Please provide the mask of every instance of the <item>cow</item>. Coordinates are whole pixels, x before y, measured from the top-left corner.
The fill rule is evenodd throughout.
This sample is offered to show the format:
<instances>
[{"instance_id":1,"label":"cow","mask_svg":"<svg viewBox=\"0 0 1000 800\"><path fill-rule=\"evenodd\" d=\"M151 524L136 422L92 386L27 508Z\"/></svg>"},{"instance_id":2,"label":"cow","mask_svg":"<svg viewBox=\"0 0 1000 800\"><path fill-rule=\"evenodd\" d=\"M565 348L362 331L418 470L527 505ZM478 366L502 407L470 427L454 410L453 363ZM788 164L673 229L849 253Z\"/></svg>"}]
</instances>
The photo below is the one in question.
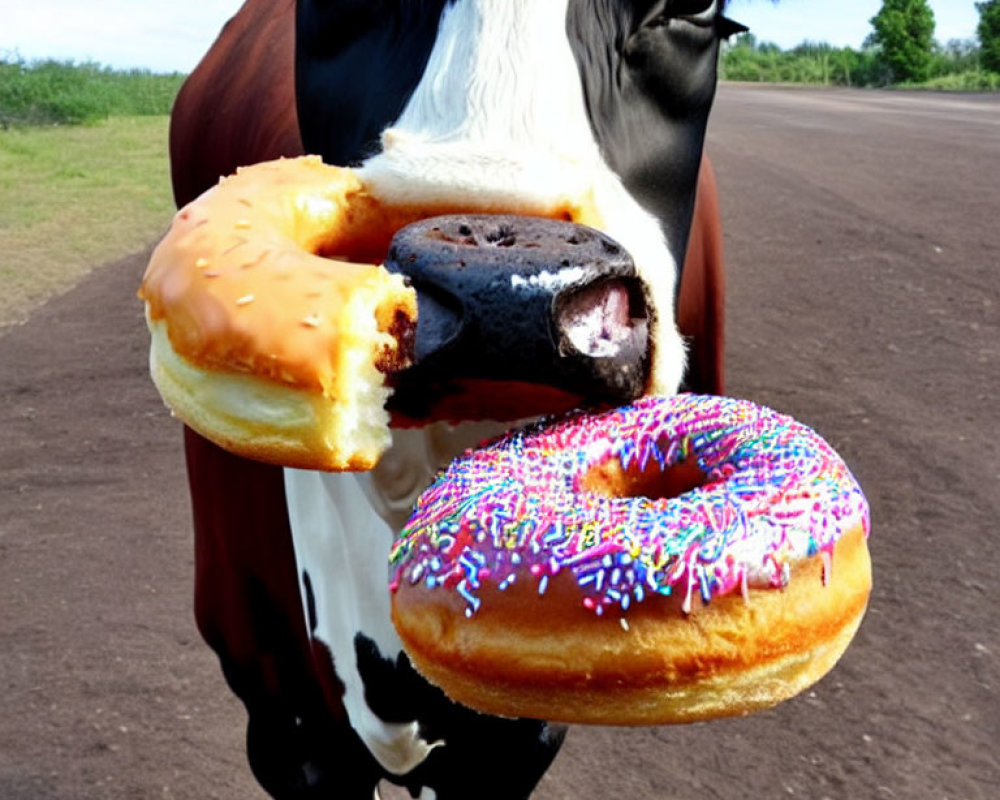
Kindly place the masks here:
<instances>
[{"instance_id":1,"label":"cow","mask_svg":"<svg viewBox=\"0 0 1000 800\"><path fill-rule=\"evenodd\" d=\"M170 156L175 201L181 206L241 165L310 152L336 165L363 165L402 183L460 182L527 181L520 158L556 163L555 176L584 168L598 175L618 223L613 235L638 261L657 262L656 342L669 388L721 394L723 387L723 298L722 241L714 175L702 147L714 93L719 42L743 28L726 17L720 0L246 0L182 87L171 115ZM217 654L227 682L248 710L247 755L256 779L274 798L377 798L381 780L406 787L413 797L527 798L556 755L566 729L541 720L492 718L454 704L412 670L389 621L386 554L413 501L444 461L483 435L483 426L432 426L396 432L392 448L370 474L325 474L264 465L227 452L187 428L184 435L195 532L195 614L200 633Z\"/></svg>"}]
</instances>

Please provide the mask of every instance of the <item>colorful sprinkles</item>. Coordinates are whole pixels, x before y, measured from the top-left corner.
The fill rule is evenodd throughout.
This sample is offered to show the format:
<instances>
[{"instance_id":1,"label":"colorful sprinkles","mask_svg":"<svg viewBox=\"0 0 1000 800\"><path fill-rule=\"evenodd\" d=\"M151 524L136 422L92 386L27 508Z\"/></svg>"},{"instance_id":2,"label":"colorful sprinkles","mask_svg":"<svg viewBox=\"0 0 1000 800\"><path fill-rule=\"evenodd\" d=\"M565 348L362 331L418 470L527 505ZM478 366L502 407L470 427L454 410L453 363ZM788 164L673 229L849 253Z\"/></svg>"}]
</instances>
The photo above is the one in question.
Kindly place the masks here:
<instances>
[{"instance_id":1,"label":"colorful sprinkles","mask_svg":"<svg viewBox=\"0 0 1000 800\"><path fill-rule=\"evenodd\" d=\"M834 450L809 428L772 410L732 398L682 395L670 398L646 397L632 405L596 415L579 412L562 419L511 433L453 462L421 496L392 549L393 591L404 581L459 594L470 617L481 607L480 586L490 580L502 591L519 580L533 580L539 594L545 594L551 576L569 569L580 587L582 605L599 616L612 607L623 611L650 596L683 593L682 608L690 612L695 592L703 601L751 586L784 586L794 562L821 552L827 571L837 538L860 522L867 537L869 527L868 504L855 480ZM589 468L612 459L643 469L654 459L661 469L694 458L708 482L674 498L608 497L581 488Z\"/></svg>"}]
</instances>

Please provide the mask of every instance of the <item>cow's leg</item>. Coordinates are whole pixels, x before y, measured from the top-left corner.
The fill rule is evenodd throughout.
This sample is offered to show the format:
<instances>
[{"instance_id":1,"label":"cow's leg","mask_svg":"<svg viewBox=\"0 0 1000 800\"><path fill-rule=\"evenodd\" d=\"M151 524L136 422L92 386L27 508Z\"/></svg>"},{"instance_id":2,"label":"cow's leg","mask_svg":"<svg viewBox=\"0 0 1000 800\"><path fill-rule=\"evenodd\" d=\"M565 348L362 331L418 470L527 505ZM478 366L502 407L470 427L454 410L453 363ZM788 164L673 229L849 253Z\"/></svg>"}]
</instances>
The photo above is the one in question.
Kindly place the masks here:
<instances>
[{"instance_id":1,"label":"cow's leg","mask_svg":"<svg viewBox=\"0 0 1000 800\"><path fill-rule=\"evenodd\" d=\"M433 793L427 795L438 800L466 800L473 797L479 800L527 800L555 758L565 737L566 728L534 720L520 719L505 719L483 715L455 706L458 715L451 722L456 735L451 738L451 749L444 747L432 752L423 766L412 775L411 793L418 786L429 788Z\"/></svg>"},{"instance_id":2,"label":"cow's leg","mask_svg":"<svg viewBox=\"0 0 1000 800\"><path fill-rule=\"evenodd\" d=\"M336 797L370 799L383 772L353 731L339 701L341 688L333 675L322 681L316 673L301 602L290 535L281 470L231 455L188 429L186 446L195 528L195 603L197 623L204 638L218 655L227 681L248 711L247 751L251 767L260 784L273 796L282 800Z\"/></svg>"},{"instance_id":3,"label":"cow's leg","mask_svg":"<svg viewBox=\"0 0 1000 800\"><path fill-rule=\"evenodd\" d=\"M248 704L247 752L249 763L257 781L276 800L327 800L331 798L344 798L350 800L371 800L383 774L353 730L343 721L333 721L328 714L318 713L305 718L291 715L286 707L274 707L263 704Z\"/></svg>"},{"instance_id":4,"label":"cow's leg","mask_svg":"<svg viewBox=\"0 0 1000 800\"><path fill-rule=\"evenodd\" d=\"M688 357L684 385L687 390L709 394L722 394L724 390L724 307L725 287L722 232L715 175L710 162L704 158L700 169L694 213L687 254L679 288L677 316L679 329L688 344Z\"/></svg>"}]
</instances>

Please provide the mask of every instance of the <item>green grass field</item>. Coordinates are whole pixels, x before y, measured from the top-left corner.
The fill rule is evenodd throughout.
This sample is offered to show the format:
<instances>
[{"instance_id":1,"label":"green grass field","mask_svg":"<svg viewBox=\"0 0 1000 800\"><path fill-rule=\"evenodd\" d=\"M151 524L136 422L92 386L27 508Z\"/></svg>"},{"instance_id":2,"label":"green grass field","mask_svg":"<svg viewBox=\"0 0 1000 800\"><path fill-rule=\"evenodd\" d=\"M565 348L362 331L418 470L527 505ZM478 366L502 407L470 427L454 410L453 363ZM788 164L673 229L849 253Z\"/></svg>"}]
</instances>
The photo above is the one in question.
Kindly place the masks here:
<instances>
[{"instance_id":1,"label":"green grass field","mask_svg":"<svg viewBox=\"0 0 1000 800\"><path fill-rule=\"evenodd\" d=\"M33 308L52 295L69 289L95 266L115 260L146 247L166 231L174 209L169 182L167 148L167 115L134 117L111 117L100 123L82 126L16 127L0 131L0 327L24 320Z\"/></svg>"}]
</instances>

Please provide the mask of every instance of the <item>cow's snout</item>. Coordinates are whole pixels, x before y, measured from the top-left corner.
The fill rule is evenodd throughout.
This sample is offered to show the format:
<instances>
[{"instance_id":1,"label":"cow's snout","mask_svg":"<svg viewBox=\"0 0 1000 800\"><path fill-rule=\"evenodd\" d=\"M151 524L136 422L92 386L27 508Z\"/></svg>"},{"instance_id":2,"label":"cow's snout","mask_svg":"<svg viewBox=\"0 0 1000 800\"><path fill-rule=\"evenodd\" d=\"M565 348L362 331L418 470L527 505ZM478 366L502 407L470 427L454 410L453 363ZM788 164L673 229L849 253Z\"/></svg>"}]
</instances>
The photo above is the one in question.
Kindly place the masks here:
<instances>
[{"instance_id":1,"label":"cow's snout","mask_svg":"<svg viewBox=\"0 0 1000 800\"><path fill-rule=\"evenodd\" d=\"M594 229L565 221L506 215L453 215L423 220L401 229L393 239L386 263L387 269L407 276L419 296L414 366L399 376L392 406L395 411L418 419L446 408L461 408L453 415L463 418L523 416L550 411L554 391L566 405L583 401L620 403L640 395L646 385L649 366L649 332L646 289L638 278L631 257L618 243Z\"/></svg>"}]
</instances>

